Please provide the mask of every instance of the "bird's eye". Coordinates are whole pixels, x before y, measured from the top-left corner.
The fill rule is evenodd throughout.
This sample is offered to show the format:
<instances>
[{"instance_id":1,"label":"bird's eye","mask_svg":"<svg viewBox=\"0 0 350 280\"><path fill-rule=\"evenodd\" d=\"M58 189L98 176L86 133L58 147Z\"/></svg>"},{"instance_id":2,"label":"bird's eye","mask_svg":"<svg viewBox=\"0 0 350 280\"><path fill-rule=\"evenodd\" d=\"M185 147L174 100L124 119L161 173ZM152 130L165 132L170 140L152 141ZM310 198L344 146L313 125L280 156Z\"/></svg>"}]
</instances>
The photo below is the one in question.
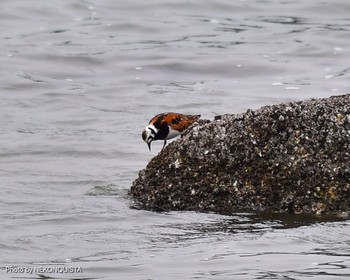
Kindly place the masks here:
<instances>
[{"instance_id":1,"label":"bird's eye","mask_svg":"<svg viewBox=\"0 0 350 280\"><path fill-rule=\"evenodd\" d=\"M150 127L149 126L149 130L151 130L152 134L155 135L156 133L154 129Z\"/></svg>"}]
</instances>

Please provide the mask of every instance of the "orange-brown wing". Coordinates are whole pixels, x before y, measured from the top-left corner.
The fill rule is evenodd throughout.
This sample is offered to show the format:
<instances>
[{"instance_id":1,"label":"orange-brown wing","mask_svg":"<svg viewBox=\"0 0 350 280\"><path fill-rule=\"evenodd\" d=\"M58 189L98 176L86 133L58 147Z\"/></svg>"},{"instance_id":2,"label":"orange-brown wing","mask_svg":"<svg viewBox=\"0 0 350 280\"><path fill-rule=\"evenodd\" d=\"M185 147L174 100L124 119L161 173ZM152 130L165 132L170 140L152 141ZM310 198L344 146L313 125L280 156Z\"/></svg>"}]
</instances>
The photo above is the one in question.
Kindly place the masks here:
<instances>
[{"instance_id":1,"label":"orange-brown wing","mask_svg":"<svg viewBox=\"0 0 350 280\"><path fill-rule=\"evenodd\" d=\"M196 121L200 118L200 115L186 115L178 113L168 113L164 115L162 120L161 123L165 122L171 125L173 129L174 129L180 132L184 131L186 129Z\"/></svg>"},{"instance_id":2,"label":"orange-brown wing","mask_svg":"<svg viewBox=\"0 0 350 280\"><path fill-rule=\"evenodd\" d=\"M160 114L159 114L153 117L149 122L149 124L154 124L156 123L160 124L164 118L167 114L168 113L162 113Z\"/></svg>"}]
</instances>

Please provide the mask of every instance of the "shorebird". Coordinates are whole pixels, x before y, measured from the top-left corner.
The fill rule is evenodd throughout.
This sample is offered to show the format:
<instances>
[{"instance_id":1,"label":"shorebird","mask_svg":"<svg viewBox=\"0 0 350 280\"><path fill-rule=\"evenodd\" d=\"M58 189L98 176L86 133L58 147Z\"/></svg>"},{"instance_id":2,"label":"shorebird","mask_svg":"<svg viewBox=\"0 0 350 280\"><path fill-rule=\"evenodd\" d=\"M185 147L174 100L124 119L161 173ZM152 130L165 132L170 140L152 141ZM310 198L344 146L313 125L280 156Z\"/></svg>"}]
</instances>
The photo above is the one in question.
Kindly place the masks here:
<instances>
[{"instance_id":1,"label":"shorebird","mask_svg":"<svg viewBox=\"0 0 350 280\"><path fill-rule=\"evenodd\" d=\"M155 116L150 120L149 124L145 128L142 133L142 138L147 144L150 151L151 149L151 142L157 140L164 140L164 146L163 144L162 152L168 140L182 134L186 129L200 118L200 115L188 115L177 113L171 112L166 113L162 113Z\"/></svg>"}]
</instances>

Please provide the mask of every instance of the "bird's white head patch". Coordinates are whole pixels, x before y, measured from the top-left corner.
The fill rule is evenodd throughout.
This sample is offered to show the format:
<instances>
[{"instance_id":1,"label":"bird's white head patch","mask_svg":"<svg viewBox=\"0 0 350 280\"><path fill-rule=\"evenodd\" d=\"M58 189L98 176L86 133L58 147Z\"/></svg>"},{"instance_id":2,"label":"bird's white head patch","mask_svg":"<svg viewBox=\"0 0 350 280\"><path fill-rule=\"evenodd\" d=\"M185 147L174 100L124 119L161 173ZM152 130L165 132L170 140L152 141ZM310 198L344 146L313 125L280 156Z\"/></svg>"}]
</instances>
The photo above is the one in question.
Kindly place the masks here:
<instances>
[{"instance_id":1,"label":"bird's white head patch","mask_svg":"<svg viewBox=\"0 0 350 280\"><path fill-rule=\"evenodd\" d=\"M151 151L151 143L155 138L158 131L154 126L155 125L149 125L143 130L142 135L143 142L144 140L148 145L148 146Z\"/></svg>"}]
</instances>

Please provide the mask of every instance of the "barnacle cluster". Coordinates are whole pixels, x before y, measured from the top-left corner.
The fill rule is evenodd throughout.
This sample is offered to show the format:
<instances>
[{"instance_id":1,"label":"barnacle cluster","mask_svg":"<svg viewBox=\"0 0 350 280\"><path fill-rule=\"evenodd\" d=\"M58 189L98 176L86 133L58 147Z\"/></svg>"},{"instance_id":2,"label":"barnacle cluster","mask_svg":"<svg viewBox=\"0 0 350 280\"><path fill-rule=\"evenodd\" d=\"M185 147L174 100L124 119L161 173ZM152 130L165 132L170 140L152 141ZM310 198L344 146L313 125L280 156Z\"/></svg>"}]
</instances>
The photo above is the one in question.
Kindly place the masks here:
<instances>
[{"instance_id":1,"label":"barnacle cluster","mask_svg":"<svg viewBox=\"0 0 350 280\"><path fill-rule=\"evenodd\" d=\"M180 139L172 143L161 153L150 161L146 169L141 171L138 178L133 182L130 193L140 207L152 210L183 210L212 211L225 214L241 211L273 211L295 213L312 213L317 215L350 213L350 94L328 98L286 103L263 107L255 111L251 110L237 115L224 115L211 122L203 120L196 124Z\"/></svg>"}]
</instances>

